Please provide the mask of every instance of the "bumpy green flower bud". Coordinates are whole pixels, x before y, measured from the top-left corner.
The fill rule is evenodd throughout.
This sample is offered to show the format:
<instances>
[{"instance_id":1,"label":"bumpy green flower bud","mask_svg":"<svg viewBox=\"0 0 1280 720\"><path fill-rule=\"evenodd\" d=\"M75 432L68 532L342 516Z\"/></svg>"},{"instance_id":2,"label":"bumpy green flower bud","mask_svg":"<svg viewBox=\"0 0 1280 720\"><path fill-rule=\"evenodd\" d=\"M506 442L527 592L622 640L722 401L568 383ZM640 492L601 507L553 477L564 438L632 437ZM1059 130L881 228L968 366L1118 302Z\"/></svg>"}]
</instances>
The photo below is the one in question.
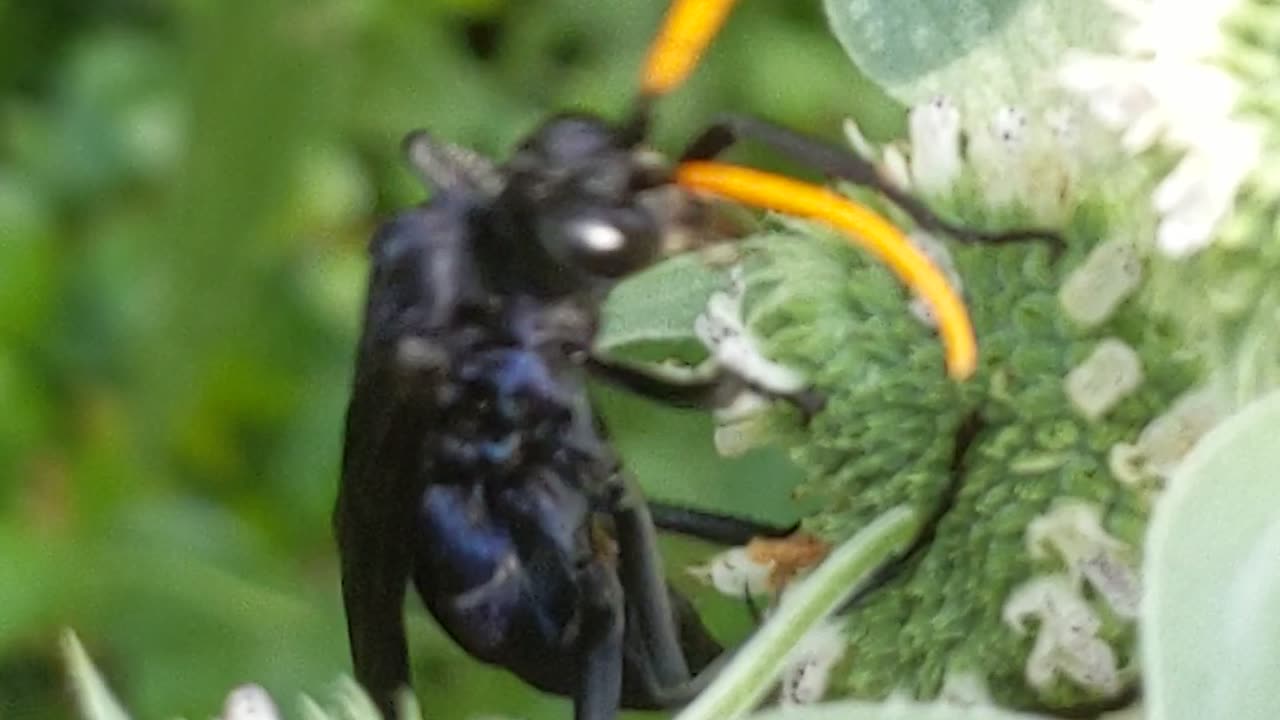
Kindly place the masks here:
<instances>
[{"instance_id":1,"label":"bumpy green flower bud","mask_svg":"<svg viewBox=\"0 0 1280 720\"><path fill-rule=\"evenodd\" d=\"M1005 109L984 128L989 138L958 158L960 125L943 99L914 111L912 145L874 157L899 184L920 183L915 190L960 221L1005 228L1063 221L1065 248L1048 240L1006 245L965 244L933 235L924 249L944 270L950 264L970 307L981 349L980 372L962 385L948 380L927 308L921 313L889 273L827 231L787 221L759 240L743 274L745 323L767 358L797 370L828 398L825 410L786 439L808 477L798 492L821 500L807 528L840 542L891 506L907 503L940 520L895 578L861 601L844 619L848 648L832 681L833 693L879 698L898 693L933 699L962 680L999 704L1065 710L1114 700L1134 685L1134 623L1140 586L1137 568L1153 484L1117 477L1110 465L1114 446L1130 443L1196 381L1199 364L1171 323L1159 321L1137 298L1147 260L1133 247L1134 228L1152 221L1130 203L1116 202L1083 174L1054 123ZM1005 187L1014 179L1039 178L1033 189ZM1053 202L1034 202L1033 193L1054 191ZM1004 175L990 169L1004 162Z\"/></svg>"}]
</instances>

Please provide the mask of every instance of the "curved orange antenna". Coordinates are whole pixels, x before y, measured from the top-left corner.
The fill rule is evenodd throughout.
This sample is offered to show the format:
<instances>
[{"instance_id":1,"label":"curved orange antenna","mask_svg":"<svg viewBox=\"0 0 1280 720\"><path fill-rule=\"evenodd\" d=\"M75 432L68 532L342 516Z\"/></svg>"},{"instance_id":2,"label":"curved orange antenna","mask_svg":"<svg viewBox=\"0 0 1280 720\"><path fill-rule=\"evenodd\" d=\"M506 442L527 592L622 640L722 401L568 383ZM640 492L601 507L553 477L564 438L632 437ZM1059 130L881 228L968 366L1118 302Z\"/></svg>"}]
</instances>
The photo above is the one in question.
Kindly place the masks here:
<instances>
[{"instance_id":1,"label":"curved orange antenna","mask_svg":"<svg viewBox=\"0 0 1280 720\"><path fill-rule=\"evenodd\" d=\"M662 28L650 48L643 72L641 89L646 96L664 95L682 84L697 64L707 46L723 24L736 0L675 0L666 15Z\"/></svg>"},{"instance_id":2,"label":"curved orange antenna","mask_svg":"<svg viewBox=\"0 0 1280 720\"><path fill-rule=\"evenodd\" d=\"M789 178L749 168L721 163L697 161L683 163L676 168L675 184L692 190L710 193L747 205L820 221L845 233L852 242L869 251L890 267L907 285L927 301L936 314L948 372L953 379L962 380L973 375L977 364L977 348L974 330L962 300L933 262L910 242L897 227L875 212L825 188Z\"/></svg>"}]
</instances>

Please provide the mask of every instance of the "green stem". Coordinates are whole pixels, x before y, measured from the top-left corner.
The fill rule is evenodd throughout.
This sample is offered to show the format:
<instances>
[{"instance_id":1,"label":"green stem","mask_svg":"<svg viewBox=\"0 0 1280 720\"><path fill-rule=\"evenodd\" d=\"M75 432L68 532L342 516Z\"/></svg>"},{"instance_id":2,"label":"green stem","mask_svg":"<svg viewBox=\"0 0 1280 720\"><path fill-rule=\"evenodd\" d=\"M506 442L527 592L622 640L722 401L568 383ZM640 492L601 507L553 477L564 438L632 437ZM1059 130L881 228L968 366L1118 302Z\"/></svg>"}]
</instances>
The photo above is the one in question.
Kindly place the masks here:
<instances>
[{"instance_id":1,"label":"green stem","mask_svg":"<svg viewBox=\"0 0 1280 720\"><path fill-rule=\"evenodd\" d=\"M780 604L775 614L745 645L717 679L678 716L675 720L732 720L751 710L772 686L783 669L788 655L806 634L827 617L889 556L905 547L918 530L918 519L915 512L906 507L900 506L883 514L840 547Z\"/></svg>"},{"instance_id":2,"label":"green stem","mask_svg":"<svg viewBox=\"0 0 1280 720\"><path fill-rule=\"evenodd\" d=\"M107 686L75 634L68 630L63 633L62 644L63 653L66 659L74 693L82 716L87 720L129 720L129 715L125 712Z\"/></svg>"}]
</instances>

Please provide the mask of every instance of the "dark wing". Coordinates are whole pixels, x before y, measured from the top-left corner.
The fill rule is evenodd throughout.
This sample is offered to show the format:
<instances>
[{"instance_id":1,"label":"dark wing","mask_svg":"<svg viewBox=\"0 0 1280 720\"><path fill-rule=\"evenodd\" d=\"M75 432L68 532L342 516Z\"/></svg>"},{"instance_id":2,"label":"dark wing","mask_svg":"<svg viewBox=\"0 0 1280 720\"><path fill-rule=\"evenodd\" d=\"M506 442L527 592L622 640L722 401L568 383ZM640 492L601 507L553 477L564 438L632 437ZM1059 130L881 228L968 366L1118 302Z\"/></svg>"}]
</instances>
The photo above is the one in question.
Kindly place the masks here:
<instances>
[{"instance_id":1,"label":"dark wing","mask_svg":"<svg viewBox=\"0 0 1280 720\"><path fill-rule=\"evenodd\" d=\"M352 394L347 413L341 478L334 520L341 562L342 586L356 677L386 714L393 706L395 693L408 682L408 664L402 607L411 561L408 542L414 508L428 479L424 475L424 442L433 431L434 411L420 385L430 382L430 352L423 352L434 340L446 337L455 308L469 290L468 199L445 192L429 205L401 214L380 228L371 245L372 264L363 330L358 349Z\"/></svg>"}]
</instances>

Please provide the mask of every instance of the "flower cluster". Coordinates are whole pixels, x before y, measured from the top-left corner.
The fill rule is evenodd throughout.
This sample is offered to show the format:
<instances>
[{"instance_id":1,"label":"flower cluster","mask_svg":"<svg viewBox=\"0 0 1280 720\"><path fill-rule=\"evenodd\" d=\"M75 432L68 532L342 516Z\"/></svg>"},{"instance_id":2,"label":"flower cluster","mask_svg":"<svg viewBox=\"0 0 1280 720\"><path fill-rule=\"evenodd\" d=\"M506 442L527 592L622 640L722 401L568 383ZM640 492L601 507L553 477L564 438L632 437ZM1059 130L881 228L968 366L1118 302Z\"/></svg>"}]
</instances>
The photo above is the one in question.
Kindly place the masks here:
<instances>
[{"instance_id":1,"label":"flower cluster","mask_svg":"<svg viewBox=\"0 0 1280 720\"><path fill-rule=\"evenodd\" d=\"M1240 78L1218 63L1226 51L1223 21L1240 3L1236 0L1208 0L1191 4L1169 0L1116 3L1131 25L1120 41L1121 53L1114 55L1078 52L1069 58L1061 74L1064 85L1084 96L1092 113L1106 125L1122 133L1121 146L1133 156L1147 151L1159 143L1181 154L1178 164L1159 184L1152 197L1153 208L1160 216L1154 242L1160 251L1172 257L1183 257L1207 247L1231 209L1245 179L1259 164L1264 133L1258 121L1238 113L1244 87Z\"/></svg>"},{"instance_id":2,"label":"flower cluster","mask_svg":"<svg viewBox=\"0 0 1280 720\"><path fill-rule=\"evenodd\" d=\"M1250 0L1208 0L1189 4L1168 0L1144 0L1120 4L1127 21L1115 55L1079 53L1070 56L1061 73L1062 84L1081 95L1096 118L1120 132L1120 144L1136 166L1163 173L1145 197L1135 198L1154 212L1156 226L1148 241L1164 256L1179 261L1162 265L1152 281L1151 307L1174 319L1213 369L1212 383L1226 396L1215 403L1230 410L1280 383L1280 325L1274 314L1280 295L1271 279L1280 271L1280 235L1275 220L1280 211L1280 180L1273 169L1280 158L1280 93L1273 82L1280 70L1280 9L1273 3Z\"/></svg>"},{"instance_id":3,"label":"flower cluster","mask_svg":"<svg viewBox=\"0 0 1280 720\"><path fill-rule=\"evenodd\" d=\"M1120 202L1095 160L1098 138L1088 120L1065 109L1038 112L1008 106L970 123L948 99L939 97L909 112L909 142L877 147L848 125L850 143L891 184L924 200L951 221L989 231L1031 226L1061 228L1062 247L1049 240L991 246L922 231L876 193L849 187L848 192L906 226L912 240L963 290L979 339L982 362L976 378L959 385L945 378L928 306L906 297L889 274L822 228L781 220L755 242L732 291L709 307L705 317L734 328L735 343L709 343L720 361L757 369L761 378L804 379L826 397L826 407L799 432L776 433L808 476L797 492L822 500L805 528L831 542L843 540L891 507L907 504L937 521L917 556L894 581L866 597L840 624L847 646L834 669L821 672L832 693L879 699L903 692L921 699L954 694L1019 707L1064 710L1122 697L1134 681L1134 623L1141 585L1137 570L1147 513L1164 477L1211 422L1212 413L1187 411L1203 366L1171 325L1152 314L1140 297L1152 271L1140 234L1149 214L1131 202ZM768 573L739 550L705 571L710 581L736 591L769 588ZM763 403L735 416L727 428L753 427L753 443L768 435L770 407Z\"/></svg>"}]
</instances>

